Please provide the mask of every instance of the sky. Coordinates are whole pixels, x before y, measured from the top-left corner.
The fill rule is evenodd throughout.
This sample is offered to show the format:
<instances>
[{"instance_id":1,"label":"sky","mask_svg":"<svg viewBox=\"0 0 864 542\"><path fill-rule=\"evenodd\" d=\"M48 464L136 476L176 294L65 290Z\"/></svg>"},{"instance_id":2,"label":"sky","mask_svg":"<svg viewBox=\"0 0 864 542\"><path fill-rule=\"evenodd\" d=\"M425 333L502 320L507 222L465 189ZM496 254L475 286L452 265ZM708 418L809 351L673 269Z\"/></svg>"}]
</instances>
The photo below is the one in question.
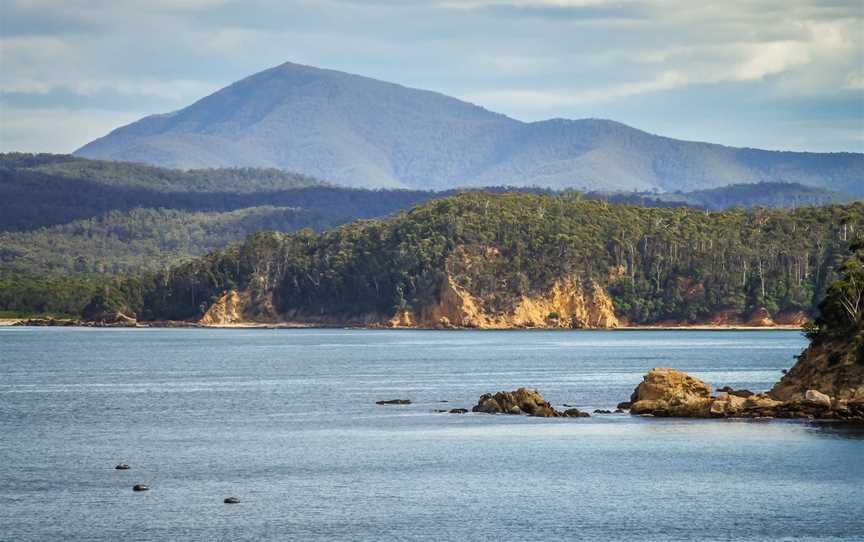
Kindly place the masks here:
<instances>
[{"instance_id":1,"label":"sky","mask_svg":"<svg viewBox=\"0 0 864 542\"><path fill-rule=\"evenodd\" d=\"M149 115L177 110L241 78L288 61L349 72L451 95L524 121L554 118L610 118L653 133L677 138L767 149L864 152L864 0L727 0L715 2L696 0L245 0L87 0L0 0L0 151L67 153L119 126Z\"/></svg>"}]
</instances>

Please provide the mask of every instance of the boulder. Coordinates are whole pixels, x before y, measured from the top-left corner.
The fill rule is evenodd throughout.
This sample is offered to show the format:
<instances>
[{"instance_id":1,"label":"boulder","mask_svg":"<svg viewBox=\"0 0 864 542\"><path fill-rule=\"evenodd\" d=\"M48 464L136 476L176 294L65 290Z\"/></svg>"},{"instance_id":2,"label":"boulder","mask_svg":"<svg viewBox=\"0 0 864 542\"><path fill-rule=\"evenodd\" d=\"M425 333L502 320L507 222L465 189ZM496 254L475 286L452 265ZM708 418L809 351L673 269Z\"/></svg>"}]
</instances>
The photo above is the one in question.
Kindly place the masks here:
<instances>
[{"instance_id":1,"label":"boulder","mask_svg":"<svg viewBox=\"0 0 864 542\"><path fill-rule=\"evenodd\" d=\"M586 412L583 412L576 408L572 408L564 411L561 415L565 417L590 417L590 414Z\"/></svg>"},{"instance_id":2,"label":"boulder","mask_svg":"<svg viewBox=\"0 0 864 542\"><path fill-rule=\"evenodd\" d=\"M226 497L223 501L223 503L228 504L236 504L240 503L240 499L237 497L232 496L230 497Z\"/></svg>"},{"instance_id":3,"label":"boulder","mask_svg":"<svg viewBox=\"0 0 864 542\"><path fill-rule=\"evenodd\" d=\"M135 484L132 489L137 492L143 491L147 491L150 489L148 485L144 484Z\"/></svg>"},{"instance_id":4,"label":"boulder","mask_svg":"<svg viewBox=\"0 0 864 542\"><path fill-rule=\"evenodd\" d=\"M122 463L115 466L115 470L129 470L130 468L130 466L128 464Z\"/></svg>"},{"instance_id":5,"label":"boulder","mask_svg":"<svg viewBox=\"0 0 864 542\"><path fill-rule=\"evenodd\" d=\"M711 388L702 381L684 372L668 368L655 368L648 373L634 391L631 397L632 406L630 410L632 414L652 414L656 416L695 417L709 417L711 407Z\"/></svg>"},{"instance_id":6,"label":"boulder","mask_svg":"<svg viewBox=\"0 0 864 542\"><path fill-rule=\"evenodd\" d=\"M815 390L810 389L806 391L804 400L814 405L821 406L829 410L832 408L832 402L831 398L827 395Z\"/></svg>"},{"instance_id":7,"label":"boulder","mask_svg":"<svg viewBox=\"0 0 864 542\"><path fill-rule=\"evenodd\" d=\"M472 409L473 412L477 412L493 414L524 414L541 417L554 417L562 415L550 405L536 389L520 388L511 392L504 391L493 394L484 394Z\"/></svg>"},{"instance_id":8,"label":"boulder","mask_svg":"<svg viewBox=\"0 0 864 542\"><path fill-rule=\"evenodd\" d=\"M616 409L621 410L629 410L632 406L632 402L626 401L628 402L621 402L617 405Z\"/></svg>"}]
</instances>

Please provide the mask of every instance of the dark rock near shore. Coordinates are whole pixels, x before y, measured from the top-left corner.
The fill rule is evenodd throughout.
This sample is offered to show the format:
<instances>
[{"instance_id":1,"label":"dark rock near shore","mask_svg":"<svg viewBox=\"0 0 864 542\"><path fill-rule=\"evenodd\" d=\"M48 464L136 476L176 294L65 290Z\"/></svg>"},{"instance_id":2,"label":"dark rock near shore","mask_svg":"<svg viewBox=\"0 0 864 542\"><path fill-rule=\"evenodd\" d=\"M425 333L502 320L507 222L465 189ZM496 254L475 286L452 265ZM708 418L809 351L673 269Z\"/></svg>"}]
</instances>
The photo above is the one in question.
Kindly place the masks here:
<instances>
[{"instance_id":1,"label":"dark rock near shore","mask_svg":"<svg viewBox=\"0 0 864 542\"><path fill-rule=\"evenodd\" d=\"M144 484L137 484L133 486L133 491L139 492L142 491L147 491L150 489L148 485Z\"/></svg>"},{"instance_id":2,"label":"dark rock near shore","mask_svg":"<svg viewBox=\"0 0 864 542\"><path fill-rule=\"evenodd\" d=\"M539 417L585 417L590 416L574 407L563 412L555 410L552 406L536 389L520 388L517 390L508 392L504 391L493 394L485 394L481 396L477 405L473 407L472 412L495 414L506 414L517 415L521 414Z\"/></svg>"},{"instance_id":3,"label":"dark rock near shore","mask_svg":"<svg viewBox=\"0 0 864 542\"><path fill-rule=\"evenodd\" d=\"M463 414L468 413L468 410L463 408L456 408L449 410L449 413L454 414Z\"/></svg>"},{"instance_id":4,"label":"dark rock near shore","mask_svg":"<svg viewBox=\"0 0 864 542\"><path fill-rule=\"evenodd\" d=\"M384 400L376 401L376 405L405 405L412 404L411 400L407 399L393 399L389 400Z\"/></svg>"},{"instance_id":5,"label":"dark rock near shore","mask_svg":"<svg viewBox=\"0 0 864 542\"><path fill-rule=\"evenodd\" d=\"M235 497L231 496L233 497L228 497L223 500L223 503L228 504L236 504L240 503L240 499L237 497Z\"/></svg>"},{"instance_id":6,"label":"dark rock near shore","mask_svg":"<svg viewBox=\"0 0 864 542\"><path fill-rule=\"evenodd\" d=\"M611 414L612 412L611 410L601 409L596 409L592 412L595 414Z\"/></svg>"},{"instance_id":7,"label":"dark rock near shore","mask_svg":"<svg viewBox=\"0 0 864 542\"><path fill-rule=\"evenodd\" d=\"M618 404L616 408L620 410L630 410L632 406L632 402L626 401L628 402L622 402Z\"/></svg>"},{"instance_id":8,"label":"dark rock near shore","mask_svg":"<svg viewBox=\"0 0 864 542\"><path fill-rule=\"evenodd\" d=\"M129 470L130 468L130 466L128 464L122 463L115 466L115 470Z\"/></svg>"}]
</instances>

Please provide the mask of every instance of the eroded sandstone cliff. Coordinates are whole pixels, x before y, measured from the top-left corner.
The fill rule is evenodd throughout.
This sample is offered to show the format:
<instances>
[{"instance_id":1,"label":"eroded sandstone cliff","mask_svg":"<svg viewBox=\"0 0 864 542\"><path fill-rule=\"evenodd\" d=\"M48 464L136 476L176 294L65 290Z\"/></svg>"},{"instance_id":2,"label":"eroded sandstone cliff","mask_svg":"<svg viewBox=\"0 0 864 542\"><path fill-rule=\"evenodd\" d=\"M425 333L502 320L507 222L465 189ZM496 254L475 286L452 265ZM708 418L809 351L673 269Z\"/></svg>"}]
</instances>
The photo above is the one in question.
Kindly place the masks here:
<instances>
[{"instance_id":1,"label":"eroded sandstone cliff","mask_svg":"<svg viewBox=\"0 0 864 542\"><path fill-rule=\"evenodd\" d=\"M231 290L225 294L217 301L210 306L200 320L200 324L212 326L220 326L244 323L247 319L245 312L248 305L249 297L247 292L242 294L235 290Z\"/></svg>"},{"instance_id":2,"label":"eroded sandstone cliff","mask_svg":"<svg viewBox=\"0 0 864 542\"><path fill-rule=\"evenodd\" d=\"M616 328L619 324L611 298L600 285L592 281L581 281L573 277L565 277L556 281L548 292L532 296L523 295L511 310L497 312L487 309L489 303L460 286L454 278L448 275L441 287L437 301L416 311L400 311L388 323L395 327L451 327L489 329L530 328Z\"/></svg>"}]
</instances>

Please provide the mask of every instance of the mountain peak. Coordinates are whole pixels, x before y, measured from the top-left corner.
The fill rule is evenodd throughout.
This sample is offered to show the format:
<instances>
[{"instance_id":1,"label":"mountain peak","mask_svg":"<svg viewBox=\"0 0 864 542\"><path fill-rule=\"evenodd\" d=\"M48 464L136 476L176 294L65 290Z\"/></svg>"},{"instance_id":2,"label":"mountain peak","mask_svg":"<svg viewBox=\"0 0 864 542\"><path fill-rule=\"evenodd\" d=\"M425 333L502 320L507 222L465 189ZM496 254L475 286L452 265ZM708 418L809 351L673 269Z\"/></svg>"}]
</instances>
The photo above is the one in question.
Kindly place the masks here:
<instances>
[{"instance_id":1,"label":"mountain peak","mask_svg":"<svg viewBox=\"0 0 864 542\"><path fill-rule=\"evenodd\" d=\"M240 80L174 113L149 116L85 145L75 154L90 158L134 161L179 168L255 166L287 169L356 187L409 187L442 189L465 186L504 185L588 188L598 190L696 190L746 182L793 182L861 194L864 177L864 154L782 153L675 140L653 135L612 120L592 118L574 120L557 118L528 124L434 91L416 89L344 72L287 62Z\"/></svg>"}]
</instances>

